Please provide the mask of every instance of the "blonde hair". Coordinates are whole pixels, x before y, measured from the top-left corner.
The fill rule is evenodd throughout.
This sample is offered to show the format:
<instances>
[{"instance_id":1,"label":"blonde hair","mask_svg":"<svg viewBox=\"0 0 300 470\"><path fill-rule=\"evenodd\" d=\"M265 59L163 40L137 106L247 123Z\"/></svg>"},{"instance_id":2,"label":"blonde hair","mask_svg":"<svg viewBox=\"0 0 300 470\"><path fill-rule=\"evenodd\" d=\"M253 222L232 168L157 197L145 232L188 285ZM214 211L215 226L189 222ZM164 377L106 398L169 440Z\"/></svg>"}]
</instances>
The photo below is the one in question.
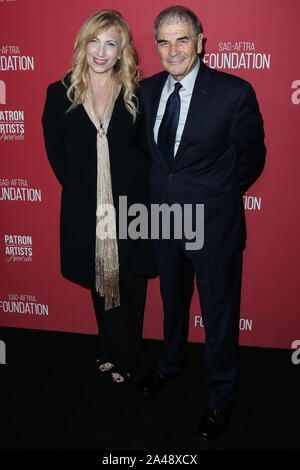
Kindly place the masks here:
<instances>
[{"instance_id":1,"label":"blonde hair","mask_svg":"<svg viewBox=\"0 0 300 470\"><path fill-rule=\"evenodd\" d=\"M138 109L138 100L134 93L134 88L142 78L139 67L137 63L137 55L132 43L131 32L128 24L121 14L117 11L113 10L101 10L87 19L78 32L76 40L73 49L73 53L72 68L62 77L62 83L67 87L67 95L72 104L68 111L83 103L89 86L89 69L86 58L86 47L90 40L94 38L100 32L105 30L113 26L117 28L121 36L121 47L120 58L116 63L113 70L118 83L124 87L124 104L135 120ZM70 84L66 85L65 78L69 76Z\"/></svg>"}]
</instances>

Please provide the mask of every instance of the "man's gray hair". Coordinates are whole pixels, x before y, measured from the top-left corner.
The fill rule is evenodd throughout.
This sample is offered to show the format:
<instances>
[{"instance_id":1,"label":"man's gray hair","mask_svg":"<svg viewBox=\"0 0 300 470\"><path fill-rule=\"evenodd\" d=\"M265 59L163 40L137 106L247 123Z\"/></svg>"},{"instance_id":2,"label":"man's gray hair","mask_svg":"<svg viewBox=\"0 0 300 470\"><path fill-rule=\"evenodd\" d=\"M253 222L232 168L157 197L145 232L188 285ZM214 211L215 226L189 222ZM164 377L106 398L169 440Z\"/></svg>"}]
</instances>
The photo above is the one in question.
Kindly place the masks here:
<instances>
[{"instance_id":1,"label":"man's gray hair","mask_svg":"<svg viewBox=\"0 0 300 470\"><path fill-rule=\"evenodd\" d=\"M159 14L155 20L154 25L154 29L155 39L157 39L157 35L158 27L163 24L167 23L168 24L172 24L177 21L188 22L193 26L194 31L197 36L203 31L202 26L197 16L189 9L183 6L177 5L176 6L172 6L164 10Z\"/></svg>"}]
</instances>

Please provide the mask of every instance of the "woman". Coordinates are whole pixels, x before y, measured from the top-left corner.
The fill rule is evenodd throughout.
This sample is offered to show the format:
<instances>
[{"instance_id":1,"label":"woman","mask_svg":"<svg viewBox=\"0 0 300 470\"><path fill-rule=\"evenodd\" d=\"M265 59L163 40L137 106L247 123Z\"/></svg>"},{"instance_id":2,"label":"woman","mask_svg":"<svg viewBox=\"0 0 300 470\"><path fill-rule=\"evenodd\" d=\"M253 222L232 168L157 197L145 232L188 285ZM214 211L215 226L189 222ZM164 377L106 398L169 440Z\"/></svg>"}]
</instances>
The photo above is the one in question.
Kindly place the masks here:
<instances>
[{"instance_id":1,"label":"woman","mask_svg":"<svg viewBox=\"0 0 300 470\"><path fill-rule=\"evenodd\" d=\"M101 372L109 372L116 383L126 382L139 356L147 281L147 276L153 273L151 250L147 240L118 239L118 225L119 196L126 196L128 207L136 202L147 204L148 180L148 162L140 144L142 120L138 97L138 84L141 79L135 52L132 46L130 29L124 18L116 11L102 10L89 18L80 29L74 46L72 67L62 80L49 86L42 120L47 154L52 168L62 187L60 243L61 247L61 271L65 277L84 286L90 287L99 330L99 355L96 368ZM115 206L116 216L113 211L105 209Z\"/></svg>"}]
</instances>

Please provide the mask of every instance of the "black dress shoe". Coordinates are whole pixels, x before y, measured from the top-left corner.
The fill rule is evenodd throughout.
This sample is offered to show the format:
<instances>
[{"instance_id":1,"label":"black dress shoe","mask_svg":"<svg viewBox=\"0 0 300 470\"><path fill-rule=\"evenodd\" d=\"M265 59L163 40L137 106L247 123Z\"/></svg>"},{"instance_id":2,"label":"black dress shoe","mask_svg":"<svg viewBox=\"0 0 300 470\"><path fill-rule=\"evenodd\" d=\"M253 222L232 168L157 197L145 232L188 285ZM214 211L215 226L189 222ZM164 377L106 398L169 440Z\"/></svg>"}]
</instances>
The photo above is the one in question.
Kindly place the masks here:
<instances>
[{"instance_id":1,"label":"black dress shoe","mask_svg":"<svg viewBox=\"0 0 300 470\"><path fill-rule=\"evenodd\" d=\"M165 384L173 375L169 375L160 373L158 371L154 371L146 376L140 383L139 385L139 389L145 394L150 394L158 390L164 386Z\"/></svg>"},{"instance_id":2,"label":"black dress shoe","mask_svg":"<svg viewBox=\"0 0 300 470\"><path fill-rule=\"evenodd\" d=\"M230 411L227 407L226 409L208 409L202 420L198 429L198 435L202 441L207 441L216 438L226 430L229 420L230 415Z\"/></svg>"}]
</instances>

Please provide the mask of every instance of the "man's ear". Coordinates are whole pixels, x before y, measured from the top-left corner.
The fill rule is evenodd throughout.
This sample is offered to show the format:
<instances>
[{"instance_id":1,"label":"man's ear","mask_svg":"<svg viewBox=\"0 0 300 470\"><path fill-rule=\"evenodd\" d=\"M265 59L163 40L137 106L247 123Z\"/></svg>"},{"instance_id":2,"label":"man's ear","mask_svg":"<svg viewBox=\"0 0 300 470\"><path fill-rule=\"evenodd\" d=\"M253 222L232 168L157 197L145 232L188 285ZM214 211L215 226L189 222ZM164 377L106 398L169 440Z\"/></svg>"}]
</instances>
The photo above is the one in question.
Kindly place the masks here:
<instances>
[{"instance_id":1,"label":"man's ear","mask_svg":"<svg viewBox=\"0 0 300 470\"><path fill-rule=\"evenodd\" d=\"M203 33L201 33L198 35L197 42L197 51L199 55L202 51L203 45Z\"/></svg>"}]
</instances>

